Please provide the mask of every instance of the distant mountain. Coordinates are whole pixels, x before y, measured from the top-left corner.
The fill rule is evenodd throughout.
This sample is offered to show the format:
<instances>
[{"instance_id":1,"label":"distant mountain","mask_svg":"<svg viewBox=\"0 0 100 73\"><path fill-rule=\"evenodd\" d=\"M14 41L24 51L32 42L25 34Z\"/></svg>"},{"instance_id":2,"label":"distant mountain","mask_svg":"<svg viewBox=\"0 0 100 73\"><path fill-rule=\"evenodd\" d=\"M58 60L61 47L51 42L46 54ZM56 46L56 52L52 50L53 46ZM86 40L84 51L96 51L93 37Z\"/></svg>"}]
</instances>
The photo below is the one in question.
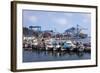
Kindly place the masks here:
<instances>
[{"instance_id":1,"label":"distant mountain","mask_svg":"<svg viewBox=\"0 0 100 73\"><path fill-rule=\"evenodd\" d=\"M67 32L72 32L76 31L76 28L72 27L64 31Z\"/></svg>"},{"instance_id":2,"label":"distant mountain","mask_svg":"<svg viewBox=\"0 0 100 73\"><path fill-rule=\"evenodd\" d=\"M72 28L66 29L64 33L67 35L71 35L71 37L75 37L76 39L76 37L81 38L85 38L89 36L81 31L81 30L74 27L70 27Z\"/></svg>"}]
</instances>

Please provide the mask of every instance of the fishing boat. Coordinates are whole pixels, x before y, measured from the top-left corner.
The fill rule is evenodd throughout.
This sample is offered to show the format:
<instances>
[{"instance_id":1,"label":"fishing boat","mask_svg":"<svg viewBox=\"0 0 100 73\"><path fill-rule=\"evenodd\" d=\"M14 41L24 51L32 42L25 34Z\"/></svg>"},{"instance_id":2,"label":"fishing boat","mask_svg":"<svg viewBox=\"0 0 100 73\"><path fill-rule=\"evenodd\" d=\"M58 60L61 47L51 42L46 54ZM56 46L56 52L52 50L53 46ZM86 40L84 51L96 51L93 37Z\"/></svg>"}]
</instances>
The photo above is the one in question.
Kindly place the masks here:
<instances>
[{"instance_id":1,"label":"fishing boat","mask_svg":"<svg viewBox=\"0 0 100 73\"><path fill-rule=\"evenodd\" d=\"M73 51L75 47L76 49L76 46L69 40L67 40L67 41L63 43L62 50L66 50Z\"/></svg>"}]
</instances>

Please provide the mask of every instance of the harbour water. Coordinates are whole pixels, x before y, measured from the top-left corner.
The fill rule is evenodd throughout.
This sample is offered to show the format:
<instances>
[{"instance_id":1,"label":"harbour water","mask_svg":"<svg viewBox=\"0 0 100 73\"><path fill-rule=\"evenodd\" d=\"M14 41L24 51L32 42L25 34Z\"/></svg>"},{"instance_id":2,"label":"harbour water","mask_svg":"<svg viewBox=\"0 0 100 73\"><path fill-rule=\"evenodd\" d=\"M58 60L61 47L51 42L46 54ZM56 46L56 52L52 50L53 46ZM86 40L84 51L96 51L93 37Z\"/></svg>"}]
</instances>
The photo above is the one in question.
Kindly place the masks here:
<instances>
[{"instance_id":1,"label":"harbour water","mask_svg":"<svg viewBox=\"0 0 100 73\"><path fill-rule=\"evenodd\" d=\"M23 62L37 62L50 61L62 61L67 60L65 61L72 60L84 60L91 59L91 53L89 52L78 52L64 51L46 51L32 50L23 50Z\"/></svg>"}]
</instances>

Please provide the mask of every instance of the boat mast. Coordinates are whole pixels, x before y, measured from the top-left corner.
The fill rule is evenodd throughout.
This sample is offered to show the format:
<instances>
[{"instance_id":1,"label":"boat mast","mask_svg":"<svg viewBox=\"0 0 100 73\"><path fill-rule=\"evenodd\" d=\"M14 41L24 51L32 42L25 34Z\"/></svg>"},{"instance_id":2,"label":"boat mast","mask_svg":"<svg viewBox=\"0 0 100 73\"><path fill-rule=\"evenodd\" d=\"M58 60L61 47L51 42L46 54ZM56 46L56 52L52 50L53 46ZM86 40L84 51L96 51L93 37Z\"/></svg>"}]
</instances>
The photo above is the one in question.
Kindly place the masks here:
<instances>
[{"instance_id":1,"label":"boat mast","mask_svg":"<svg viewBox=\"0 0 100 73\"><path fill-rule=\"evenodd\" d=\"M79 25L77 23L77 36L76 36L78 40L79 36Z\"/></svg>"}]
</instances>

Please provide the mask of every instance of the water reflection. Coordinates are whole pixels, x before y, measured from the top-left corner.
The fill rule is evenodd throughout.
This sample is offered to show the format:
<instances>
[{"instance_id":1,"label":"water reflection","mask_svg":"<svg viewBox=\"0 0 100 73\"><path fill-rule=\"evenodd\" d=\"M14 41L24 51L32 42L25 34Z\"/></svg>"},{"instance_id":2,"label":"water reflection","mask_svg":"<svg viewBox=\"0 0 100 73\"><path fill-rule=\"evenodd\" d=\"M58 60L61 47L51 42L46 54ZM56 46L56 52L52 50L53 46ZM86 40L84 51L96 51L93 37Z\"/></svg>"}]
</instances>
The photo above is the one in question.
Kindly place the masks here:
<instances>
[{"instance_id":1,"label":"water reflection","mask_svg":"<svg viewBox=\"0 0 100 73\"><path fill-rule=\"evenodd\" d=\"M48 54L48 56L61 57L67 55L74 56L72 55L77 55L78 57L82 57L84 54L84 52L79 52L67 51L42 51L36 50L32 50L33 54L35 51L36 55L41 55L45 56L43 55L47 56Z\"/></svg>"},{"instance_id":2,"label":"water reflection","mask_svg":"<svg viewBox=\"0 0 100 73\"><path fill-rule=\"evenodd\" d=\"M39 50L35 50L27 51L29 50L24 50L23 55L23 62L29 62L42 61L50 61L63 60L77 60L86 59L90 59L91 57L91 53L89 52L80 52L66 51L45 51Z\"/></svg>"}]
</instances>

